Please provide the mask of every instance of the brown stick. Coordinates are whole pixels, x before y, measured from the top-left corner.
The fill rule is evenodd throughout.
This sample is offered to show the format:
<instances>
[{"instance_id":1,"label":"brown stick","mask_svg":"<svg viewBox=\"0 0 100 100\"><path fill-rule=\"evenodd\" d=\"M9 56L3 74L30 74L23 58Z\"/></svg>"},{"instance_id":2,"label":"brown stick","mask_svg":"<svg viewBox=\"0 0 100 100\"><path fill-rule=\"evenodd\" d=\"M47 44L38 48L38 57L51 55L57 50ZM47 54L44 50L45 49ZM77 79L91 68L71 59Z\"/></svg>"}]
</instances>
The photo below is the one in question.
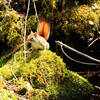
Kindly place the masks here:
<instances>
[{"instance_id":1,"label":"brown stick","mask_svg":"<svg viewBox=\"0 0 100 100\"><path fill-rule=\"evenodd\" d=\"M21 44L17 47L11 52L7 55L6 56L1 58L2 61L6 60L8 58L12 55L22 47L24 46L24 43ZM27 43L28 43L28 41L24 42Z\"/></svg>"}]
</instances>

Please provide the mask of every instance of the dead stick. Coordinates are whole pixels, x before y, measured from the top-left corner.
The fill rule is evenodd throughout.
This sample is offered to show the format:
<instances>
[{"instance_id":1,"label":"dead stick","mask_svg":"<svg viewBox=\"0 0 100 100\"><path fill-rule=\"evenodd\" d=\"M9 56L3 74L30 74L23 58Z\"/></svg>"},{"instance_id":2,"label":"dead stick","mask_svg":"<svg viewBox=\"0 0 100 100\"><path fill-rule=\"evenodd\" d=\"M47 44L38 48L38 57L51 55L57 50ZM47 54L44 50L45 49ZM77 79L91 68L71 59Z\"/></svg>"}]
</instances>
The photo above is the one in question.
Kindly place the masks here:
<instances>
[{"instance_id":1,"label":"dead stick","mask_svg":"<svg viewBox=\"0 0 100 100\"><path fill-rule=\"evenodd\" d=\"M2 58L0 59L3 61L10 57L12 55L22 47L24 46L24 43L21 44L17 47L11 52L9 54ZM28 41L24 42L26 43L30 42Z\"/></svg>"},{"instance_id":2,"label":"dead stick","mask_svg":"<svg viewBox=\"0 0 100 100\"><path fill-rule=\"evenodd\" d=\"M79 51L63 43L59 41L55 41L57 45L63 46L64 47L80 55L89 59L98 63L100 63L100 60L97 59L90 56Z\"/></svg>"},{"instance_id":3,"label":"dead stick","mask_svg":"<svg viewBox=\"0 0 100 100\"><path fill-rule=\"evenodd\" d=\"M100 90L100 87L99 86L95 86L96 89Z\"/></svg>"}]
</instances>

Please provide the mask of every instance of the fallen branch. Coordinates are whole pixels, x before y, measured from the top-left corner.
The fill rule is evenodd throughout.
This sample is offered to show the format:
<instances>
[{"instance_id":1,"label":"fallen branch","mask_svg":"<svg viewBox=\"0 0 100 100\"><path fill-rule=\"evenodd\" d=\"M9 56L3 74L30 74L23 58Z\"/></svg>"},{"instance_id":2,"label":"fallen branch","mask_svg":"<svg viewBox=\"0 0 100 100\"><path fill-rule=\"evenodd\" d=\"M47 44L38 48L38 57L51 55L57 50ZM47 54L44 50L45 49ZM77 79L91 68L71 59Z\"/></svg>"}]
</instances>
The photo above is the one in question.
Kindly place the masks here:
<instances>
[{"instance_id":1,"label":"fallen branch","mask_svg":"<svg viewBox=\"0 0 100 100\"><path fill-rule=\"evenodd\" d=\"M61 49L64 55L71 60L77 63L87 65L100 65L100 64L93 63L89 63L81 61L74 59L68 55L68 54L64 52L63 47L61 45Z\"/></svg>"},{"instance_id":2,"label":"fallen branch","mask_svg":"<svg viewBox=\"0 0 100 100\"><path fill-rule=\"evenodd\" d=\"M10 57L12 55L22 47L24 46L24 43L21 44L17 47L11 52L6 56L0 59L3 61ZM28 41L24 42L26 43L30 42Z\"/></svg>"},{"instance_id":3,"label":"fallen branch","mask_svg":"<svg viewBox=\"0 0 100 100\"><path fill-rule=\"evenodd\" d=\"M100 87L98 86L96 86L94 87L100 91Z\"/></svg>"},{"instance_id":4,"label":"fallen branch","mask_svg":"<svg viewBox=\"0 0 100 100\"><path fill-rule=\"evenodd\" d=\"M81 75L86 78L91 78L92 77L100 74L100 70L98 71L94 71L82 72L76 72L80 75ZM99 89L100 89L100 88L99 87Z\"/></svg>"},{"instance_id":5,"label":"fallen branch","mask_svg":"<svg viewBox=\"0 0 100 100\"><path fill-rule=\"evenodd\" d=\"M89 59L98 63L100 63L100 60L97 59L87 55L88 54L85 54L69 46L59 41L56 41L56 44L60 46L62 46L70 50L71 51L76 53L84 57ZM95 63L94 64L95 66ZM97 63L97 65L98 65L98 64Z\"/></svg>"}]
</instances>

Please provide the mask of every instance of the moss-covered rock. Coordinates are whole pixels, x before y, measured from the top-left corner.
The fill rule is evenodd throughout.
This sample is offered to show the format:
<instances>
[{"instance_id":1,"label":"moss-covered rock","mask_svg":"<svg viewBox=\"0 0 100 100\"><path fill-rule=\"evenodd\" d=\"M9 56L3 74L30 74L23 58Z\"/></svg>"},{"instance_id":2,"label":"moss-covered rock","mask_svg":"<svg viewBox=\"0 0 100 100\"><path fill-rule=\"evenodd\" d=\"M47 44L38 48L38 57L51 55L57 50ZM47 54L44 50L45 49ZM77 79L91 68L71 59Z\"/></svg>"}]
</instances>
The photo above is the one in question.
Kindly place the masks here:
<instances>
[{"instance_id":1,"label":"moss-covered rock","mask_svg":"<svg viewBox=\"0 0 100 100\"><path fill-rule=\"evenodd\" d=\"M45 97L44 94L47 94L46 97L47 99L52 100L61 100L63 97L63 100L83 100L87 98L93 91L93 87L92 86L87 80L75 73L70 71L67 69L65 64L61 58L54 53L48 50L49 51L41 51L31 54L27 54L27 57L26 62L28 63L24 63L23 54L24 53L20 51L15 54L16 56L16 62L13 61L13 59L9 60L0 70L2 76L9 80L10 78L11 80L14 76L13 75L13 71L17 77L23 77L24 79L25 80L30 82L31 86L35 89L32 93L33 95L32 99L33 98L39 98L41 94L41 98ZM43 93L43 94L41 93L38 95L37 93L40 89L44 89L40 91L44 92ZM37 95L34 95L34 91L35 93ZM37 89L39 89L39 90L35 90ZM38 97L35 97L36 96Z\"/></svg>"},{"instance_id":2,"label":"moss-covered rock","mask_svg":"<svg viewBox=\"0 0 100 100\"><path fill-rule=\"evenodd\" d=\"M8 8L4 3L0 3L1 8L0 13L0 42L2 42L13 48L17 46L18 44L22 43L23 39L22 37L23 35L23 31L22 33L23 29L23 25L22 22L21 22L19 17L17 16L19 16L17 12L12 9L8 9Z\"/></svg>"},{"instance_id":3,"label":"moss-covered rock","mask_svg":"<svg viewBox=\"0 0 100 100\"><path fill-rule=\"evenodd\" d=\"M66 30L66 33L64 34L68 35L66 36L71 35L70 37L75 36L73 35L78 35L80 39L85 40L90 39L88 38L93 38L95 36L94 29L97 30L99 26L98 25L99 21L99 17L98 14L97 14L91 9L92 8L86 5L80 5L82 6L72 8L70 14L69 23L68 21L67 25L65 20L65 26L63 26L64 30Z\"/></svg>"}]
</instances>

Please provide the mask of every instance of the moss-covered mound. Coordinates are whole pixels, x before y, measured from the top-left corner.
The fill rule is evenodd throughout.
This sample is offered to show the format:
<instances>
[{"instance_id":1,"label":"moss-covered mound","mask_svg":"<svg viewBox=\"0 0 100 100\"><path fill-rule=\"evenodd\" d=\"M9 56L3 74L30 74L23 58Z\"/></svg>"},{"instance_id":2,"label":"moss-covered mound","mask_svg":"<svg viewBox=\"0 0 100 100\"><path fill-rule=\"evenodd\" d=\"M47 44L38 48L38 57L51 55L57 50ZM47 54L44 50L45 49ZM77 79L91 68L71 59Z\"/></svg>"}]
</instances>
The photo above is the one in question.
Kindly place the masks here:
<instances>
[{"instance_id":1,"label":"moss-covered mound","mask_svg":"<svg viewBox=\"0 0 100 100\"><path fill-rule=\"evenodd\" d=\"M21 21L20 20L18 13L12 9L8 9L8 8L4 3L0 3L0 42L3 43L7 44L7 46L9 46L13 48L17 46L18 44L22 43L23 40L22 36L23 32L23 25Z\"/></svg>"},{"instance_id":2,"label":"moss-covered mound","mask_svg":"<svg viewBox=\"0 0 100 100\"><path fill-rule=\"evenodd\" d=\"M13 60L13 58L8 61L0 70L0 74L6 79L9 80L13 78L15 73L17 78L23 77L24 80L29 82L31 85L32 89L28 91L26 92L30 94L31 94L32 97L30 98L36 98L36 99L33 100L38 100L37 97L38 98L42 97L39 100L43 100L44 97L47 100L62 100L63 97L63 100L82 100L87 99L89 95L93 92L93 88L91 84L85 79L77 74L68 70L67 69L65 64L61 58L54 53L48 50L49 51L40 51L36 53L34 51L33 55L28 53L26 61L27 63L24 62L23 56L23 52L20 51L18 52L14 55L16 59ZM23 85L24 90L26 91L25 88L26 86ZM38 94L38 90L39 92L41 89L41 93Z\"/></svg>"},{"instance_id":3,"label":"moss-covered mound","mask_svg":"<svg viewBox=\"0 0 100 100\"><path fill-rule=\"evenodd\" d=\"M99 27L98 22L99 24L99 18L98 14L93 11L92 8L86 5L80 5L82 6L74 7L72 8L70 14L69 22L66 24L65 22L65 26L64 30L66 30L66 35L72 35L70 36L78 35L80 39L85 40L86 40L92 37L92 39L95 35L95 34L94 30L95 32ZM66 15L67 17L66 18L69 16L67 15Z\"/></svg>"}]
</instances>

